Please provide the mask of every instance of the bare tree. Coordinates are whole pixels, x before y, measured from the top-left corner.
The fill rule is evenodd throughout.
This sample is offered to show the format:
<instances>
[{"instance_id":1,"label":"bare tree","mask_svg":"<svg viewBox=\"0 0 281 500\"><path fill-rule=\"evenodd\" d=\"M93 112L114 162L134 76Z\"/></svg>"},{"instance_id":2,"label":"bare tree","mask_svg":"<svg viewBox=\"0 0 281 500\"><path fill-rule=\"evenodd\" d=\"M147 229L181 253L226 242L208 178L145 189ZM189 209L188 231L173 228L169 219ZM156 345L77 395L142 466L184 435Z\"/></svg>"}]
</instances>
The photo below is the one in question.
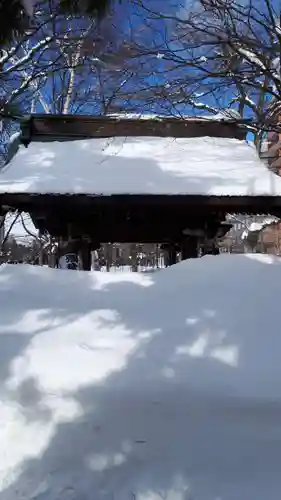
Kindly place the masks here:
<instances>
[{"instance_id":1,"label":"bare tree","mask_svg":"<svg viewBox=\"0 0 281 500\"><path fill-rule=\"evenodd\" d=\"M34 0L1 0L0 7L0 46L1 46L11 41L16 37L20 37L30 25L37 12L38 3ZM100 19L105 16L111 3L110 0L62 0L58 1L53 1L50 3L50 7L55 10L59 9L63 14L88 15Z\"/></svg>"},{"instance_id":2,"label":"bare tree","mask_svg":"<svg viewBox=\"0 0 281 500\"><path fill-rule=\"evenodd\" d=\"M119 66L122 58L120 44L118 37L117 29L108 17L104 23L97 24L95 19L61 15L59 10L55 11L52 4L45 0L41 0L37 7L32 29L26 31L20 42L13 42L0 52L0 168L7 156L7 144L10 136L18 130L20 117L26 113L38 112L66 114L71 113L106 113L107 109L113 100L118 89L124 86ZM106 97L104 89L110 81L110 91ZM107 61L111 58L114 64ZM115 68L119 69L118 75Z\"/></svg>"},{"instance_id":3,"label":"bare tree","mask_svg":"<svg viewBox=\"0 0 281 500\"><path fill-rule=\"evenodd\" d=\"M9 212L6 215L2 225L2 231L1 246L0 250L1 254L1 261L4 262L12 258L12 260L16 260L15 255L20 253L15 251L11 257L11 242L13 242L14 251L16 248L16 242L20 241L20 246L24 248L28 248L28 252L23 252L27 254L29 262L35 262L40 265L47 264L54 268L54 259L56 247L56 241L47 233L41 234L34 226L28 214L17 212Z\"/></svg>"},{"instance_id":4,"label":"bare tree","mask_svg":"<svg viewBox=\"0 0 281 500\"><path fill-rule=\"evenodd\" d=\"M0 97L1 101L0 112L7 117L9 113L9 106L15 102L21 105L23 110L30 110L31 101L44 112L50 112L50 103L53 111L66 112L73 95L75 86L77 91L77 82L82 95L85 91L85 84L83 88L83 80L88 79L99 60L95 55L97 51L96 42L98 27L96 20L89 17L76 17L72 15L64 16L59 9L54 9L55 2L50 2L42 0L38 5L34 18L33 27L25 32L20 41L10 44L1 51L0 58ZM62 101L56 97L56 89L60 86L68 86ZM48 94L49 105L43 98ZM51 84L53 93L47 92Z\"/></svg>"},{"instance_id":5,"label":"bare tree","mask_svg":"<svg viewBox=\"0 0 281 500\"><path fill-rule=\"evenodd\" d=\"M265 0L240 2L240 0L197 0L173 13L160 13L151 9L148 1L135 1L146 13L146 26L151 32L149 45L143 40L135 45L140 55L146 52L148 59L152 60L158 57L160 61L155 71L155 84L143 91L153 99L161 99L165 106L178 115L190 112L202 113L232 118L253 119L254 124L248 124L248 128L253 130L258 145L265 129L278 128L278 117L281 113L280 52L281 41L280 14L276 3Z\"/></svg>"},{"instance_id":6,"label":"bare tree","mask_svg":"<svg viewBox=\"0 0 281 500\"><path fill-rule=\"evenodd\" d=\"M33 30L27 31L20 44L8 46L0 59L0 113L6 118L14 114L14 107L17 106L21 113L33 111L64 114L71 113L106 114L113 109L119 95L118 107L123 107L129 81L132 96L136 69L125 62L131 57L129 42L119 37L119 28L114 21L114 16L107 16L103 22L97 23L95 19L70 16L62 16L60 11L55 12L47 1L43 0L36 12Z\"/></svg>"}]
</instances>

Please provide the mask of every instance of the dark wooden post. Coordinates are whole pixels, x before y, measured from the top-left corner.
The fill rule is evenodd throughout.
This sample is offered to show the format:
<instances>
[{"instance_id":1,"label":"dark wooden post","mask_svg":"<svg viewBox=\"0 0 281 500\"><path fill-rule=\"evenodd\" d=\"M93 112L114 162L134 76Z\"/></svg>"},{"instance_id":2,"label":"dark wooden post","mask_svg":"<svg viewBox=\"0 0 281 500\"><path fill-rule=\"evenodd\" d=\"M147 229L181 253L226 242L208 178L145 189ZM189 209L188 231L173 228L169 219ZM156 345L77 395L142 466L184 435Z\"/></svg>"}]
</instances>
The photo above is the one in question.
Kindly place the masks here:
<instances>
[{"instance_id":1,"label":"dark wooden post","mask_svg":"<svg viewBox=\"0 0 281 500\"><path fill-rule=\"evenodd\" d=\"M181 250L181 254L182 260L185 260L191 258L197 258L198 256L198 242L197 237L189 237L187 240L182 243Z\"/></svg>"},{"instance_id":2,"label":"dark wooden post","mask_svg":"<svg viewBox=\"0 0 281 500\"><path fill-rule=\"evenodd\" d=\"M203 250L202 254L205 255L218 255L220 253L219 248L214 242L211 246L206 246Z\"/></svg>"},{"instance_id":3,"label":"dark wooden post","mask_svg":"<svg viewBox=\"0 0 281 500\"><path fill-rule=\"evenodd\" d=\"M79 254L81 261L82 266L82 270L89 271L91 271L92 263L91 245L90 242L86 241L82 241L81 244L79 252Z\"/></svg>"},{"instance_id":4,"label":"dark wooden post","mask_svg":"<svg viewBox=\"0 0 281 500\"><path fill-rule=\"evenodd\" d=\"M161 245L161 248L164 252L165 267L168 267L177 263L177 247L175 244L169 243L165 243Z\"/></svg>"},{"instance_id":5,"label":"dark wooden post","mask_svg":"<svg viewBox=\"0 0 281 500\"><path fill-rule=\"evenodd\" d=\"M169 266L171 266L177 263L177 250L175 246L173 245L172 244L169 248L168 252L169 256L168 258Z\"/></svg>"}]
</instances>

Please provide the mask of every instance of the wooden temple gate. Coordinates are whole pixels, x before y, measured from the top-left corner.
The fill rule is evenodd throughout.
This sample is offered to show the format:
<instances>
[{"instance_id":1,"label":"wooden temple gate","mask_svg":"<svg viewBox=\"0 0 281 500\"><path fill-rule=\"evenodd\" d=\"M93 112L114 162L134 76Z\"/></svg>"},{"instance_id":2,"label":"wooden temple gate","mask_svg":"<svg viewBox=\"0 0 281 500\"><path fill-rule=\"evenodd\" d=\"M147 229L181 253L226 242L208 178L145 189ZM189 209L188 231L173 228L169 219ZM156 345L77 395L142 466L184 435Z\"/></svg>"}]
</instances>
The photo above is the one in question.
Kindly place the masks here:
<instances>
[{"instance_id":1,"label":"wooden temple gate","mask_svg":"<svg viewBox=\"0 0 281 500\"><path fill-rule=\"evenodd\" d=\"M176 254L180 251L183 259L193 258L208 253L218 253L217 241L225 235L232 225L226 222L227 213L268 213L279 216L281 212L280 197L260 196L216 196L198 195L124 194L107 196L80 194L66 194L14 193L10 192L0 195L2 214L11 208L30 213L35 226L43 233L47 232L58 240L58 257L68 253L79 254L83 269L87 270L91 269L91 252L98 249L102 243L157 243L168 253L170 265L176 263ZM21 143L27 147L32 142L46 142L119 136L192 137L222 137L244 140L246 132L235 122L228 121L222 122L200 119L181 120L174 118L166 118L160 121L151 119L140 120L97 117L35 115L22 124Z\"/></svg>"}]
</instances>

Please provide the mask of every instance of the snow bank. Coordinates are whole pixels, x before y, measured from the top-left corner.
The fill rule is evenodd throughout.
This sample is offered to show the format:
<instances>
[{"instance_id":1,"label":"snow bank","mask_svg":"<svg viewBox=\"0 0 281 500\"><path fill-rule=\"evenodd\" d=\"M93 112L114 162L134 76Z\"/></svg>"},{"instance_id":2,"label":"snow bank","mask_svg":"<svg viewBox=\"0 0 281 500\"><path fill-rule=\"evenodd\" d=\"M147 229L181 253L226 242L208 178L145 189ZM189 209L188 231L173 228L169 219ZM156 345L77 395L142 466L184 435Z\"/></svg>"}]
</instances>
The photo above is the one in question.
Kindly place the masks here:
<instances>
[{"instance_id":1,"label":"snow bank","mask_svg":"<svg viewBox=\"0 0 281 500\"><path fill-rule=\"evenodd\" d=\"M166 500L280 500L281 431L281 370L280 355L281 349L280 324L281 259L257 254L251 255L207 257L182 263L157 273L89 273L53 270L27 266L0 266L0 317L0 500L94 500L114 499Z\"/></svg>"},{"instance_id":2,"label":"snow bank","mask_svg":"<svg viewBox=\"0 0 281 500\"><path fill-rule=\"evenodd\" d=\"M270 172L258 157L254 147L249 146L246 142L233 139L202 137L198 138L121 137L105 139L95 139L67 142L31 143L27 149L22 146L15 157L0 174L0 193L68 193L104 195L119 194L189 194L212 195L281 195L281 178Z\"/></svg>"}]
</instances>

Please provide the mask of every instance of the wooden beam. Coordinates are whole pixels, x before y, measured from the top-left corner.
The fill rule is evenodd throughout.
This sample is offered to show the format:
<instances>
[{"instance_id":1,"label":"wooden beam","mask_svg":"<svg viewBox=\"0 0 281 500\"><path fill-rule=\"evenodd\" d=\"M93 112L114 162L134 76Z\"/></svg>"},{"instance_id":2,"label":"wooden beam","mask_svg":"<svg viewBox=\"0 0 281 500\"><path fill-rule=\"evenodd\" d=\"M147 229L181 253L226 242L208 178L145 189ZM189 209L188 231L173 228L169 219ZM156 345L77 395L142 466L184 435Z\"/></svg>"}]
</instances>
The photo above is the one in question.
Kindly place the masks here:
<instances>
[{"instance_id":1,"label":"wooden beam","mask_svg":"<svg viewBox=\"0 0 281 500\"><path fill-rule=\"evenodd\" d=\"M27 144L31 141L37 141L72 140L76 139L132 136L180 137L189 138L206 136L242 139L246 139L246 130L243 124L239 124L236 120L216 120L201 118L180 118L172 117L150 118L139 118L109 117L99 116L93 117L77 115L41 115L33 115L23 121L21 125L22 133L22 142Z\"/></svg>"},{"instance_id":2,"label":"wooden beam","mask_svg":"<svg viewBox=\"0 0 281 500\"><path fill-rule=\"evenodd\" d=\"M273 209L281 209L281 196L226 196L184 195L133 195L125 194L105 196L91 196L82 194L76 195L61 194L55 195L53 194L11 193L0 194L0 204L27 211L35 209L43 212L48 211L49 206L54 211L63 207L67 210L73 209L83 211L93 210L108 209L116 210L122 207L129 210L141 210L149 208L154 211L156 207L162 211L164 207L167 210L175 209L180 210L189 210L193 215L198 213L203 214L210 214L219 212L234 213L271 214Z\"/></svg>"}]
</instances>

